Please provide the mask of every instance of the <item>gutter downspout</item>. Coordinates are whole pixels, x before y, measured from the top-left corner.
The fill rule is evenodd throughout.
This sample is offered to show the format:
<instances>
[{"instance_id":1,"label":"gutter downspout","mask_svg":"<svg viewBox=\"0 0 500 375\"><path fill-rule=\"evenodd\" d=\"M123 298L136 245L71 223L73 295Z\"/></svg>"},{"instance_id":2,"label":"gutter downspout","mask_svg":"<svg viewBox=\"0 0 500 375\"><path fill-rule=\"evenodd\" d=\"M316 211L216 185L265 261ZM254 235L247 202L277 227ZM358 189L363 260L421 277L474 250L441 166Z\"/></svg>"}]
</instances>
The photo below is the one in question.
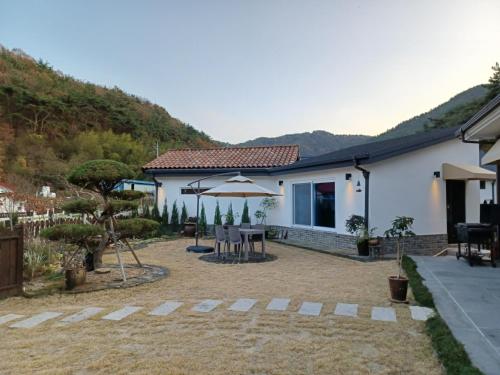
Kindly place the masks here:
<instances>
[{"instance_id":1,"label":"gutter downspout","mask_svg":"<svg viewBox=\"0 0 500 375\"><path fill-rule=\"evenodd\" d=\"M365 182L365 188L364 217L365 223L367 230L369 227L369 191L370 171L367 170L359 166L359 161L357 157L353 157L354 164L354 168L362 172Z\"/></svg>"},{"instance_id":2,"label":"gutter downspout","mask_svg":"<svg viewBox=\"0 0 500 375\"><path fill-rule=\"evenodd\" d=\"M162 183L158 181L154 175L153 176L153 180L155 184L155 198L156 206L159 207L158 197L158 193L159 187L163 186L162 185Z\"/></svg>"}]
</instances>

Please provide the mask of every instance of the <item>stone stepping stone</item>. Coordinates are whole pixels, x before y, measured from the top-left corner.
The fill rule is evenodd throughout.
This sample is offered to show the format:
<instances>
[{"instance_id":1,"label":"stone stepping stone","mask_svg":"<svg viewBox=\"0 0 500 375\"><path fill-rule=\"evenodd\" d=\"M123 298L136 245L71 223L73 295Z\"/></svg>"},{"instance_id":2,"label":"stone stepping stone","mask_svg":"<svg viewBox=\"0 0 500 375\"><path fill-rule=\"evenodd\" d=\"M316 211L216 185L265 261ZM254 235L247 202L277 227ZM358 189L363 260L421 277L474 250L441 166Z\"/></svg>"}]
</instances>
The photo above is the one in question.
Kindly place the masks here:
<instances>
[{"instance_id":1,"label":"stone stepping stone","mask_svg":"<svg viewBox=\"0 0 500 375\"><path fill-rule=\"evenodd\" d=\"M211 311L214 309L224 301L219 300L215 300L209 299L203 301L197 305L192 308L192 311L197 312L201 312L206 313Z\"/></svg>"},{"instance_id":2,"label":"stone stepping stone","mask_svg":"<svg viewBox=\"0 0 500 375\"><path fill-rule=\"evenodd\" d=\"M0 319L0 325L3 324L7 323L13 320L19 319L24 317L24 315L12 314L6 314L8 315L1 316Z\"/></svg>"},{"instance_id":3,"label":"stone stepping stone","mask_svg":"<svg viewBox=\"0 0 500 375\"><path fill-rule=\"evenodd\" d=\"M427 320L434 315L434 310L430 308L418 306L410 306L411 316L413 320L427 321L425 320Z\"/></svg>"},{"instance_id":4,"label":"stone stepping stone","mask_svg":"<svg viewBox=\"0 0 500 375\"><path fill-rule=\"evenodd\" d=\"M80 322L89 318L99 313L104 310L104 308L96 307L91 307L83 309L79 312L72 315L66 317L61 320L62 323L66 323L67 324Z\"/></svg>"},{"instance_id":5,"label":"stone stepping stone","mask_svg":"<svg viewBox=\"0 0 500 375\"><path fill-rule=\"evenodd\" d=\"M255 299L241 298L243 299L239 299L228 308L228 310L242 312L246 312L248 311L256 304L257 300Z\"/></svg>"},{"instance_id":6,"label":"stone stepping stone","mask_svg":"<svg viewBox=\"0 0 500 375\"><path fill-rule=\"evenodd\" d=\"M371 319L374 320L392 322L397 322L395 310L393 308L387 307L373 307L371 313Z\"/></svg>"},{"instance_id":7,"label":"stone stepping stone","mask_svg":"<svg viewBox=\"0 0 500 375\"><path fill-rule=\"evenodd\" d=\"M336 315L340 316L357 317L358 315L358 304L337 303L334 313Z\"/></svg>"},{"instance_id":8,"label":"stone stepping stone","mask_svg":"<svg viewBox=\"0 0 500 375\"><path fill-rule=\"evenodd\" d=\"M290 302L290 299L284 298L273 298L269 304L267 305L266 310L277 311L286 311Z\"/></svg>"},{"instance_id":9,"label":"stone stepping stone","mask_svg":"<svg viewBox=\"0 0 500 375\"><path fill-rule=\"evenodd\" d=\"M119 321L132 314L142 309L142 307L132 306L126 306L121 309L113 312L103 317L102 318L102 319L107 320Z\"/></svg>"},{"instance_id":10,"label":"stone stepping stone","mask_svg":"<svg viewBox=\"0 0 500 375\"><path fill-rule=\"evenodd\" d=\"M20 321L9 326L9 327L14 328L32 328L48 320L53 319L62 315L62 313L58 312L44 312L39 314L35 315L30 318Z\"/></svg>"},{"instance_id":11,"label":"stone stepping stone","mask_svg":"<svg viewBox=\"0 0 500 375\"><path fill-rule=\"evenodd\" d=\"M319 316L323 305L322 303L308 302L303 302L298 312L298 313L302 315L313 316Z\"/></svg>"},{"instance_id":12,"label":"stone stepping stone","mask_svg":"<svg viewBox=\"0 0 500 375\"><path fill-rule=\"evenodd\" d=\"M149 314L149 315L158 316L164 316L168 315L173 312L177 309L183 304L182 302L172 301L168 301L160 305L152 310Z\"/></svg>"}]
</instances>

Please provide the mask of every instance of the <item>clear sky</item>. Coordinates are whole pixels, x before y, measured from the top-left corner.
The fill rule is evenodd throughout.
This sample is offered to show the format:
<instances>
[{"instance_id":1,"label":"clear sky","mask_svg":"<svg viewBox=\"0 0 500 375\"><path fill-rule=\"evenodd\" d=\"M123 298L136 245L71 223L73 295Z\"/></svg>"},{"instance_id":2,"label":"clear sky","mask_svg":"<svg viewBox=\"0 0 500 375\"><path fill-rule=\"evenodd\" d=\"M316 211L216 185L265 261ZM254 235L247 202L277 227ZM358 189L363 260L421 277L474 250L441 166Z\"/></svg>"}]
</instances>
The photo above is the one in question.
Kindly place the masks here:
<instances>
[{"instance_id":1,"label":"clear sky","mask_svg":"<svg viewBox=\"0 0 500 375\"><path fill-rule=\"evenodd\" d=\"M216 1L205 0L153 1L93 0L45 1L0 0L0 43L9 48L19 48L36 58L42 58L58 69L77 78L108 86L116 86L163 106L174 116L204 131L217 140L237 142L257 137L322 129L335 133L377 134L401 121L434 107L462 90L487 81L493 64L500 59L500 1L467 0L319 1L238 0Z\"/></svg>"}]
</instances>

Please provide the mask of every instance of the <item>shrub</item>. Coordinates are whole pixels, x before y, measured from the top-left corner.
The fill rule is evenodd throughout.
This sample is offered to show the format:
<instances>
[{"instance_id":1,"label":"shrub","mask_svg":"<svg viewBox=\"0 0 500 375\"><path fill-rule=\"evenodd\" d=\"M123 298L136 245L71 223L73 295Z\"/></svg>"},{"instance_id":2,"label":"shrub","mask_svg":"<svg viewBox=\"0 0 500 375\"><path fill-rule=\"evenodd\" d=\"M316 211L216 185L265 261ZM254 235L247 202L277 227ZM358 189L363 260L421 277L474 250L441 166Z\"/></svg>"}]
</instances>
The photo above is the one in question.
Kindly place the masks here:
<instances>
[{"instance_id":1,"label":"shrub","mask_svg":"<svg viewBox=\"0 0 500 375\"><path fill-rule=\"evenodd\" d=\"M59 224L41 231L40 235L44 238L51 240L58 241L63 241L69 243L78 244L82 243L91 237L101 235L105 232L101 227L93 225L87 224Z\"/></svg>"},{"instance_id":2,"label":"shrub","mask_svg":"<svg viewBox=\"0 0 500 375\"><path fill-rule=\"evenodd\" d=\"M207 221L205 209L204 204L202 203L200 216L198 224L199 228L199 233L203 236L205 236L207 232Z\"/></svg>"},{"instance_id":3,"label":"shrub","mask_svg":"<svg viewBox=\"0 0 500 375\"><path fill-rule=\"evenodd\" d=\"M131 219L126 219L118 220L116 224L116 230L119 234L120 238L131 237L146 237L159 229L159 222L149 219L133 218Z\"/></svg>"},{"instance_id":4,"label":"shrub","mask_svg":"<svg viewBox=\"0 0 500 375\"><path fill-rule=\"evenodd\" d=\"M144 197L145 195L144 193L139 191L133 190L125 190L121 191L113 191L110 195L110 197L117 199L124 200L138 200Z\"/></svg>"},{"instance_id":5,"label":"shrub","mask_svg":"<svg viewBox=\"0 0 500 375\"><path fill-rule=\"evenodd\" d=\"M234 225L234 215L232 207L232 203L230 203L228 207L228 210L225 216L225 223L228 225Z\"/></svg>"},{"instance_id":6,"label":"shrub","mask_svg":"<svg viewBox=\"0 0 500 375\"><path fill-rule=\"evenodd\" d=\"M161 221L161 225L164 232L167 231L167 230L169 226L169 219L168 208L166 200L165 200L162 213Z\"/></svg>"},{"instance_id":7,"label":"shrub","mask_svg":"<svg viewBox=\"0 0 500 375\"><path fill-rule=\"evenodd\" d=\"M62 210L69 213L92 214L96 211L100 203L94 200L82 199L76 199L66 203L62 205Z\"/></svg>"},{"instance_id":8,"label":"shrub","mask_svg":"<svg viewBox=\"0 0 500 375\"><path fill-rule=\"evenodd\" d=\"M181 225L187 222L188 216L187 209L184 201L182 205L180 221Z\"/></svg>"},{"instance_id":9,"label":"shrub","mask_svg":"<svg viewBox=\"0 0 500 375\"><path fill-rule=\"evenodd\" d=\"M178 231L179 221L179 215L176 201L174 201L172 209L171 219L171 223L172 229L174 232Z\"/></svg>"},{"instance_id":10,"label":"shrub","mask_svg":"<svg viewBox=\"0 0 500 375\"><path fill-rule=\"evenodd\" d=\"M138 201L116 200L109 200L105 212L108 215L113 215L122 212L129 211L133 211L137 209L139 205Z\"/></svg>"},{"instance_id":11,"label":"shrub","mask_svg":"<svg viewBox=\"0 0 500 375\"><path fill-rule=\"evenodd\" d=\"M245 200L243 210L241 219L241 223L250 223L251 221L249 213L248 203L247 200Z\"/></svg>"},{"instance_id":12,"label":"shrub","mask_svg":"<svg viewBox=\"0 0 500 375\"><path fill-rule=\"evenodd\" d=\"M155 203L152 210L151 216L152 216L151 218L156 221L159 222L161 221L161 217L159 211L157 203L155 201Z\"/></svg>"},{"instance_id":13,"label":"shrub","mask_svg":"<svg viewBox=\"0 0 500 375\"><path fill-rule=\"evenodd\" d=\"M23 268L25 277L31 280L37 275L46 272L50 267L52 263L56 258L53 254L50 244L48 242L38 239L25 240L23 258Z\"/></svg>"},{"instance_id":14,"label":"shrub","mask_svg":"<svg viewBox=\"0 0 500 375\"><path fill-rule=\"evenodd\" d=\"M220 210L219 202L217 200L216 204L214 218L214 225L222 225L222 216Z\"/></svg>"}]
</instances>

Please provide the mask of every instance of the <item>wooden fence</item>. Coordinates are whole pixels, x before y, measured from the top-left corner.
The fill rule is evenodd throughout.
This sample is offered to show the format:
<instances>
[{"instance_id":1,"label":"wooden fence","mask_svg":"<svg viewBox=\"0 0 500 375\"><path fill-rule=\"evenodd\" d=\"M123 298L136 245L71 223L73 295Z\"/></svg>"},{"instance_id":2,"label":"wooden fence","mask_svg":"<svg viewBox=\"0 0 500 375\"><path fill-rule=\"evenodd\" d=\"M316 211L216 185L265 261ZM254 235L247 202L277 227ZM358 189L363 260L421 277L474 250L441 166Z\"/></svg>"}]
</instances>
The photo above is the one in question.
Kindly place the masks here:
<instances>
[{"instance_id":1,"label":"wooden fence","mask_svg":"<svg viewBox=\"0 0 500 375\"><path fill-rule=\"evenodd\" d=\"M46 219L47 220L30 221L23 223L24 229L24 234L25 238L34 238L38 237L40 233L43 229L48 228L57 224L78 224L83 223L81 217L71 217L67 218L57 218L52 220Z\"/></svg>"},{"instance_id":2,"label":"wooden fence","mask_svg":"<svg viewBox=\"0 0 500 375\"><path fill-rule=\"evenodd\" d=\"M19 224L14 231L0 229L0 297L18 295L22 293L23 279L23 239L24 235L23 226Z\"/></svg>"}]
</instances>

